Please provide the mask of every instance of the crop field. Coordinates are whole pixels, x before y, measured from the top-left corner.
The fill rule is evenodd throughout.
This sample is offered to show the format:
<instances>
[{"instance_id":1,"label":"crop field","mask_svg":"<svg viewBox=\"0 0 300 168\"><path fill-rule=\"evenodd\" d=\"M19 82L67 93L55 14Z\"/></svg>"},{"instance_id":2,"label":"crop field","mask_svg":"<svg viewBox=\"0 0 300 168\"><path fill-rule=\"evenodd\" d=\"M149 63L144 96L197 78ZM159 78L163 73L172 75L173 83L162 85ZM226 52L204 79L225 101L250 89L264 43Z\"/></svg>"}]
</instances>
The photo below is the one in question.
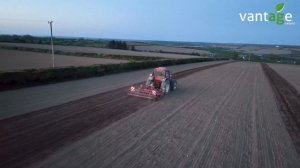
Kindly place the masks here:
<instances>
[{"instance_id":1,"label":"crop field","mask_svg":"<svg viewBox=\"0 0 300 168\"><path fill-rule=\"evenodd\" d=\"M284 70L275 68L271 65L256 63L222 61L190 64L170 67L174 72L174 76L178 81L178 89L157 101L153 101L127 96L127 91L130 85L137 84L144 81L151 69L114 75L97 78L29 88L0 92L0 99L5 111L12 111L15 115L7 113L0 118L0 167L264 167L268 168L279 167L300 167L299 146L299 131L297 115L291 116L287 113L299 112L300 100L297 92L291 92L294 87L277 81L282 81ZM287 71L298 71L293 68L279 66ZM294 83L291 79L285 79L289 82ZM4 99L11 95L9 101ZM40 98L46 101L40 103ZM40 104L38 109L34 104ZM287 109L287 103L292 105ZM28 99L30 92L32 97ZM55 99L61 94L61 98Z\"/></svg>"},{"instance_id":2,"label":"crop field","mask_svg":"<svg viewBox=\"0 0 300 168\"><path fill-rule=\"evenodd\" d=\"M278 55L283 55L281 54L287 55L291 54L294 50L296 51L300 49L298 47L286 46L282 46L264 45L242 45L235 44L237 45L231 44L233 45L227 44L215 44L214 47L219 47L229 49L233 51L241 52L246 53L250 53L260 55L265 55L269 54Z\"/></svg>"},{"instance_id":3,"label":"crop field","mask_svg":"<svg viewBox=\"0 0 300 168\"><path fill-rule=\"evenodd\" d=\"M237 52L245 54L252 54L260 56L266 55L287 56L292 56L298 58L299 56L299 50L300 52L299 46L286 46L266 45L262 45L256 44L258 45L253 44L249 45L241 44L216 44L213 43L209 44L201 44L188 47L191 48L209 49L208 50L211 48L221 48L229 50L235 52Z\"/></svg>"},{"instance_id":4,"label":"crop field","mask_svg":"<svg viewBox=\"0 0 300 168\"><path fill-rule=\"evenodd\" d=\"M42 53L23 51L8 50L4 49L0 49L0 71L11 71L18 70L31 69L48 68L52 67L52 55L47 53ZM71 56L59 55L55 55L55 66L58 67L81 66L86 66L98 64L115 64L128 62L125 60L110 59L100 58L93 58L83 57Z\"/></svg>"},{"instance_id":5,"label":"crop field","mask_svg":"<svg viewBox=\"0 0 300 168\"><path fill-rule=\"evenodd\" d=\"M247 53L251 53L259 55L271 54L278 55L287 54L291 54L291 49L289 48L285 48L281 49L283 48L269 47L254 47L248 46L246 47L237 47L232 49L235 51L239 51Z\"/></svg>"},{"instance_id":6,"label":"crop field","mask_svg":"<svg viewBox=\"0 0 300 168\"><path fill-rule=\"evenodd\" d=\"M191 49L187 48L175 47L168 46L152 45L136 45L134 46L136 50L141 51L159 52L166 52L179 53L192 54L209 55L210 53L210 52L202 50Z\"/></svg>"},{"instance_id":7,"label":"crop field","mask_svg":"<svg viewBox=\"0 0 300 168\"><path fill-rule=\"evenodd\" d=\"M68 52L73 52L92 53L103 54L110 55L139 56L154 57L171 58L199 58L199 56L186 55L182 54L174 54L160 53L142 52L126 50L113 49L101 48L86 47L70 46L63 46L55 45L54 48L56 50ZM40 49L51 49L50 45L35 44L19 43L10 43L0 42L0 46L17 47L35 48Z\"/></svg>"}]
</instances>

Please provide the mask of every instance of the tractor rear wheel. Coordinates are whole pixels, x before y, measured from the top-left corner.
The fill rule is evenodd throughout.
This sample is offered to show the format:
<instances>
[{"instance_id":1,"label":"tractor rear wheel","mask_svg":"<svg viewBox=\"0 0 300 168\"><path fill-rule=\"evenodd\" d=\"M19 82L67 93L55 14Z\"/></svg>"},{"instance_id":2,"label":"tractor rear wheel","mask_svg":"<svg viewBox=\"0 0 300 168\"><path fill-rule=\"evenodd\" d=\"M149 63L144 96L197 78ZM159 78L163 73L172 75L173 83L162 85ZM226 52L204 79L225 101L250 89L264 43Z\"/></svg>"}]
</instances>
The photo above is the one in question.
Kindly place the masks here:
<instances>
[{"instance_id":1,"label":"tractor rear wheel","mask_svg":"<svg viewBox=\"0 0 300 168\"><path fill-rule=\"evenodd\" d=\"M170 81L167 80L167 81L162 82L161 87L164 93L164 94L168 94L170 90L171 87L170 84L171 86Z\"/></svg>"},{"instance_id":2,"label":"tractor rear wheel","mask_svg":"<svg viewBox=\"0 0 300 168\"><path fill-rule=\"evenodd\" d=\"M170 90L170 83L168 81L165 86L165 94L168 94Z\"/></svg>"},{"instance_id":3,"label":"tractor rear wheel","mask_svg":"<svg viewBox=\"0 0 300 168\"><path fill-rule=\"evenodd\" d=\"M171 90L174 91L177 89L177 81L175 80L172 81Z\"/></svg>"}]
</instances>

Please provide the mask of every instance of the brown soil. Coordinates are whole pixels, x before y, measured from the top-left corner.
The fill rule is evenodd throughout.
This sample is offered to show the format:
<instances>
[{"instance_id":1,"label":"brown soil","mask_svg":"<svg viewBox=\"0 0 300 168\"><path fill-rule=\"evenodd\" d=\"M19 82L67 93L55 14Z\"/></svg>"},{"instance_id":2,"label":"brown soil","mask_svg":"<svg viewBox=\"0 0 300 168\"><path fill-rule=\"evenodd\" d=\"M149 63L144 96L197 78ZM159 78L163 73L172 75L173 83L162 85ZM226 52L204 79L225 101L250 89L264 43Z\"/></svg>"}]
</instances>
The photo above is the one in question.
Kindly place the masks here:
<instances>
[{"instance_id":1,"label":"brown soil","mask_svg":"<svg viewBox=\"0 0 300 168\"><path fill-rule=\"evenodd\" d=\"M128 87L124 87L115 90L99 94L60 105L41 110L18 116L6 119L0 121L0 167L23 167L33 163L51 154L61 147L72 143L88 135L97 130L104 128L112 123L125 117L141 108L153 103L153 102L147 100L130 97L126 94ZM192 69L173 74L175 78L181 78L189 75L195 72L222 65L229 63L230 62L226 62Z\"/></svg>"},{"instance_id":2,"label":"brown soil","mask_svg":"<svg viewBox=\"0 0 300 168\"><path fill-rule=\"evenodd\" d=\"M299 155L300 153L300 96L296 88L295 88L286 80L282 77L268 65L264 63L261 63L262 67L265 73L269 80L277 99L277 102L279 106L282 116L283 119L286 125L287 129L289 133L292 138L298 153Z\"/></svg>"},{"instance_id":3,"label":"brown soil","mask_svg":"<svg viewBox=\"0 0 300 168\"><path fill-rule=\"evenodd\" d=\"M64 146L58 149L52 154L30 165L30 167L71 167L75 168L88 167L179 167L236 167L251 168L255 167L272 168L300 167L300 159L290 136L283 121L277 104L275 95L270 84L259 63L236 62L194 73L178 80L179 84L178 90L171 93L159 101L155 101L124 118L92 133L69 145Z\"/></svg>"},{"instance_id":4,"label":"brown soil","mask_svg":"<svg viewBox=\"0 0 300 168\"><path fill-rule=\"evenodd\" d=\"M300 92L300 66L298 65L282 64L268 63L268 66L275 71L281 76L285 78L285 80L286 80L297 89L298 93Z\"/></svg>"}]
</instances>

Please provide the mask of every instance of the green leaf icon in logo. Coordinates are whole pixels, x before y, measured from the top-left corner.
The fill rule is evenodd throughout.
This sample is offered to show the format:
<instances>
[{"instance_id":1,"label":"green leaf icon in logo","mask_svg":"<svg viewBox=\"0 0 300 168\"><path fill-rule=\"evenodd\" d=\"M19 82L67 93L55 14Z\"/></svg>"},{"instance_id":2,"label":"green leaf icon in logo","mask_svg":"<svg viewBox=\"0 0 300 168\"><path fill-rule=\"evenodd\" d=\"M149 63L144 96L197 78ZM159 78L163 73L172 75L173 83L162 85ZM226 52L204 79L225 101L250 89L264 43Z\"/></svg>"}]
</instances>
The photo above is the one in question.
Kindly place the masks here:
<instances>
[{"instance_id":1,"label":"green leaf icon in logo","mask_svg":"<svg viewBox=\"0 0 300 168\"><path fill-rule=\"evenodd\" d=\"M283 9L285 5L284 3L280 3L276 5L276 10L277 12L281 12Z\"/></svg>"}]
</instances>

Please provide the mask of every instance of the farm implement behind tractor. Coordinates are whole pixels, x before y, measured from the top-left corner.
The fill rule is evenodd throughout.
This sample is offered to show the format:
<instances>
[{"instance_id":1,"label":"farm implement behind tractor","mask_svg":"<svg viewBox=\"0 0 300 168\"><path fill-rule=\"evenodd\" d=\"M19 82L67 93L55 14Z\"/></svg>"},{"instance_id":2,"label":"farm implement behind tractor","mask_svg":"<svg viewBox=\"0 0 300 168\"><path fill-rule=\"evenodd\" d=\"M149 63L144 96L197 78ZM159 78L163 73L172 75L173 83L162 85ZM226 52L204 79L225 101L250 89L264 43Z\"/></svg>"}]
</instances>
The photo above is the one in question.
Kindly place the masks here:
<instances>
[{"instance_id":1,"label":"farm implement behind tractor","mask_svg":"<svg viewBox=\"0 0 300 168\"><path fill-rule=\"evenodd\" d=\"M177 82L176 80L172 78L172 74L171 73L167 68L163 67L157 67L159 68L155 68L148 78L145 85L142 84L138 86L132 86L129 88L128 95L138 97L156 100L162 97L170 92L170 90L174 91L177 87Z\"/></svg>"},{"instance_id":2,"label":"farm implement behind tractor","mask_svg":"<svg viewBox=\"0 0 300 168\"><path fill-rule=\"evenodd\" d=\"M128 95L138 97L152 99L158 99L162 97L164 93L162 90L163 89L156 89L152 87L148 87L144 85L141 85L137 87L133 86L131 86L130 91L129 90Z\"/></svg>"}]
</instances>

